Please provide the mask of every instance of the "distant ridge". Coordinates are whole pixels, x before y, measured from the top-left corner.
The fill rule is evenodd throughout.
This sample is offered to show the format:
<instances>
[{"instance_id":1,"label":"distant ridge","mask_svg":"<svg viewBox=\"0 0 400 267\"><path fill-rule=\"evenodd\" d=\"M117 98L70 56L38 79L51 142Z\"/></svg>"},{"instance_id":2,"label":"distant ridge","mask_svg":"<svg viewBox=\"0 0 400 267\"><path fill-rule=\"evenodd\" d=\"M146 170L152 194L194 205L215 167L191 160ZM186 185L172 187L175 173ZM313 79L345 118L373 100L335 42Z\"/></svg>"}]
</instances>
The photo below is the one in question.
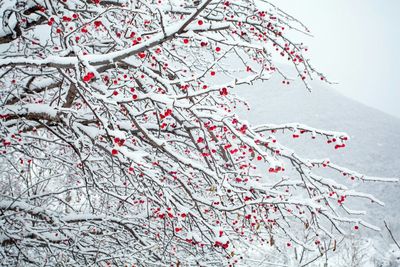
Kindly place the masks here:
<instances>
[{"instance_id":1,"label":"distant ridge","mask_svg":"<svg viewBox=\"0 0 400 267\"><path fill-rule=\"evenodd\" d=\"M337 92L325 84L321 83L315 84L311 93L299 82L295 82L288 86L283 84L275 76L272 81L243 86L235 90L236 94L241 97L249 103L251 110L247 111L238 106L240 116L254 125L265 123L299 122L321 129L341 131L348 133L351 138L345 149L337 151L331 145L327 145L323 139L302 141L298 139L294 140L289 136L281 139L285 145L294 149L301 156L313 158L328 158L341 165L371 176L394 177L400 177L400 119L346 97ZM370 208L366 207L368 214L368 220L383 228L383 220L387 220L396 233L400 236L400 184L374 183L362 184L357 182L355 186L358 190L370 193L385 202L385 207L374 206Z\"/></svg>"}]
</instances>

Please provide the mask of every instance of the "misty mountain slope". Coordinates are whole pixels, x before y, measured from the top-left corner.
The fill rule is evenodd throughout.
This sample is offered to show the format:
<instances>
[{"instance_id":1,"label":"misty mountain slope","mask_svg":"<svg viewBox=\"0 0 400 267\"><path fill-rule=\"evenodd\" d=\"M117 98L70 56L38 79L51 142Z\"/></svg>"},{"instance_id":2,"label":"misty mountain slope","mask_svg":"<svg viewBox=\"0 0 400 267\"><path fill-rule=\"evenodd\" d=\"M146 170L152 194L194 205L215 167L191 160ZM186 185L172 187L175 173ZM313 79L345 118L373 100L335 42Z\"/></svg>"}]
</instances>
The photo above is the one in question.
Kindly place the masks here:
<instances>
[{"instance_id":1,"label":"misty mountain slope","mask_svg":"<svg viewBox=\"0 0 400 267\"><path fill-rule=\"evenodd\" d=\"M308 134L297 139L293 139L290 133L284 136L279 135L280 141L285 145L295 150L298 155L310 158L327 158L340 165L370 176L395 177L400 177L400 119L386 114L357 102L338 93L324 84L320 83L314 85L311 93L300 83L293 83L293 85L284 85L276 77L268 82L243 86L234 92L249 103L251 110L245 112L243 107L238 107L240 116L247 119L253 125L268 123L278 123L299 122L317 128L328 130L342 131L348 133L351 137L344 149L335 150L333 144L326 144L326 140L319 138L312 140ZM367 219L383 229L383 220L387 221L396 233L400 233L399 217L400 213L398 198L400 194L400 185L391 183L373 183L351 182L352 187L358 190L370 193L385 202L386 206L368 205L363 207L368 212ZM344 176L340 182L350 184Z\"/></svg>"}]
</instances>

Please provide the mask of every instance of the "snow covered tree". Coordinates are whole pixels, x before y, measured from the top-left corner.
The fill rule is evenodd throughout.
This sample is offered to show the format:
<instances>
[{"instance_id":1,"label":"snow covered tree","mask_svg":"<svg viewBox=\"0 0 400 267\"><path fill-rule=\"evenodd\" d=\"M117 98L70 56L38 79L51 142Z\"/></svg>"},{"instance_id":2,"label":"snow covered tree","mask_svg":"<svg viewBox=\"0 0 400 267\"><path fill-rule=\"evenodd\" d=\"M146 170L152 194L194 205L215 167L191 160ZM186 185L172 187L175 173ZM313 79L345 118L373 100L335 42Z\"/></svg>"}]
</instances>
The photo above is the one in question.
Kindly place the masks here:
<instances>
[{"instance_id":1,"label":"snow covered tree","mask_svg":"<svg viewBox=\"0 0 400 267\"><path fill-rule=\"evenodd\" d=\"M349 180L384 180L363 175L336 165L325 159L315 160L302 158L281 144L273 134L282 131L289 132L293 138L325 138L334 149L342 149L348 139L347 134L316 129L301 124L265 125L253 126L235 115L235 107L244 103L231 92L235 86L266 80L273 74L282 76L283 82L289 84L290 80L276 65L277 56L289 61L306 87L311 79L326 80L325 76L314 69L304 55L308 48L287 36L294 31L307 33L307 29L298 21L264 0L202 1L159 0L36 0L28 1L10 0L0 2L2 30L0 34L0 138L2 146L0 164L0 257L4 265L35 266L99 266L222 265L241 263L249 243L271 246L279 250L300 250L317 256L335 248L335 240L345 233L362 227L375 228L361 219L362 212L351 209L351 198L362 198L382 204L372 196L351 190L332 177L337 173Z\"/></svg>"}]
</instances>

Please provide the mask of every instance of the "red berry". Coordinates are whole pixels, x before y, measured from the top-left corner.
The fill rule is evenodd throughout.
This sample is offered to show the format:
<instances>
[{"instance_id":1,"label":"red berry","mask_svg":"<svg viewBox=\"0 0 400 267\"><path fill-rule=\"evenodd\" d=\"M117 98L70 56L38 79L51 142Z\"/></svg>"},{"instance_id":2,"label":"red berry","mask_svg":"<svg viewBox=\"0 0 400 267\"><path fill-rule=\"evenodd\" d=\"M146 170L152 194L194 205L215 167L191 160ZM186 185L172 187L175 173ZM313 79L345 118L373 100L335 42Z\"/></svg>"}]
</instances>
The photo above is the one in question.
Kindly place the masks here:
<instances>
[{"instance_id":1,"label":"red berry","mask_svg":"<svg viewBox=\"0 0 400 267\"><path fill-rule=\"evenodd\" d=\"M95 76L93 72L91 72L87 73L83 78L83 81L86 82L87 82L91 81L94 77Z\"/></svg>"},{"instance_id":2,"label":"red berry","mask_svg":"<svg viewBox=\"0 0 400 267\"><path fill-rule=\"evenodd\" d=\"M96 28L100 27L102 24L102 22L98 20L93 22L95 23L94 24Z\"/></svg>"},{"instance_id":3,"label":"red berry","mask_svg":"<svg viewBox=\"0 0 400 267\"><path fill-rule=\"evenodd\" d=\"M222 88L220 91L220 95L223 96L224 96L228 95L228 91L226 87Z\"/></svg>"}]
</instances>

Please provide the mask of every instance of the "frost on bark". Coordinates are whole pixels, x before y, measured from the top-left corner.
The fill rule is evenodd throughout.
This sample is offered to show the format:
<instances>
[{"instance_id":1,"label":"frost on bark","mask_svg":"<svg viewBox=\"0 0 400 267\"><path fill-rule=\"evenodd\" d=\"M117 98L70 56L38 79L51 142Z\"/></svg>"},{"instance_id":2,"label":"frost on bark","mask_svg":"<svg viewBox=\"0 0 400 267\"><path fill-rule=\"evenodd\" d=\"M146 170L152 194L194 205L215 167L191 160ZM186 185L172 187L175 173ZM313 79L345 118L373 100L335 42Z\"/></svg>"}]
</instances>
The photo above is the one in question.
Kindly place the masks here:
<instances>
[{"instance_id":1,"label":"frost on bark","mask_svg":"<svg viewBox=\"0 0 400 267\"><path fill-rule=\"evenodd\" d=\"M326 80L323 74L316 72L303 55L307 48L297 41L286 38L287 32L298 31L307 34L307 29L292 17L265 1L240 0L236 1L96 0L26 1L8 0L0 3L2 29L0 33L0 126L1 153L0 196L0 257L5 265L37 266L50 265L70 266L109 265L118 266L187 265L222 265L241 262L248 243L266 244L281 250L296 248L317 255L333 249L336 238L346 232L363 227L375 228L361 219L362 212L350 209L351 198L362 198L383 204L372 196L348 189L337 179L330 178L336 173L353 180L378 180L338 166L325 159L304 159L281 144L273 133L284 131L294 138L325 138L336 149L344 148L348 135L341 133L321 130L297 123L278 125L269 124L253 126L235 115L235 108L243 102L230 91L237 85L268 79L272 75L281 75L284 82L289 84L289 78L274 64L276 56L288 59L306 88L312 78Z\"/></svg>"}]
</instances>

